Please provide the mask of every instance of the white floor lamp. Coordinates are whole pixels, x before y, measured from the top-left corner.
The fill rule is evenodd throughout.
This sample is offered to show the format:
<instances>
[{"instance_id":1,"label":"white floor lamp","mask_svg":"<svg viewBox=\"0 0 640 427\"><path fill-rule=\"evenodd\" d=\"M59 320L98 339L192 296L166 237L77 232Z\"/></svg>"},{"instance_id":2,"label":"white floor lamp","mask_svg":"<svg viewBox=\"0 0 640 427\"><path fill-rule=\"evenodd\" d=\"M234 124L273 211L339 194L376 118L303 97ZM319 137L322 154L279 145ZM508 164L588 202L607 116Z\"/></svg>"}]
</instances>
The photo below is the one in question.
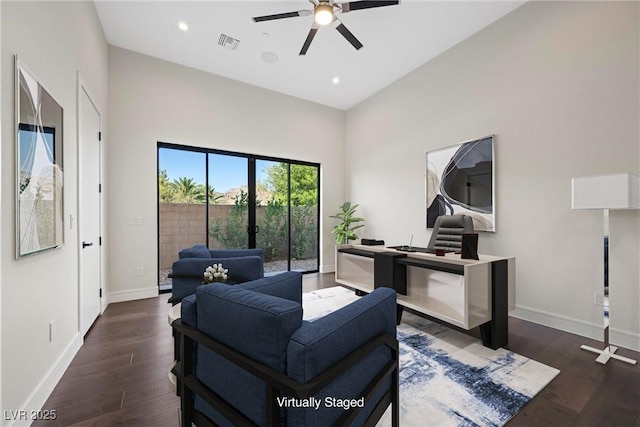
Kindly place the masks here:
<instances>
[{"instance_id":1,"label":"white floor lamp","mask_svg":"<svg viewBox=\"0 0 640 427\"><path fill-rule=\"evenodd\" d=\"M617 174L572 178L572 209L602 209L604 213L604 258L605 262L604 289L604 347L603 351L583 344L580 348L599 354L595 361L604 364L611 358L635 365L637 361L615 354L618 348L609 344L609 314L610 314L608 293L609 291L608 282L609 248L610 244L609 233L609 211L620 209L640 209L640 176L628 173L621 173Z\"/></svg>"}]
</instances>

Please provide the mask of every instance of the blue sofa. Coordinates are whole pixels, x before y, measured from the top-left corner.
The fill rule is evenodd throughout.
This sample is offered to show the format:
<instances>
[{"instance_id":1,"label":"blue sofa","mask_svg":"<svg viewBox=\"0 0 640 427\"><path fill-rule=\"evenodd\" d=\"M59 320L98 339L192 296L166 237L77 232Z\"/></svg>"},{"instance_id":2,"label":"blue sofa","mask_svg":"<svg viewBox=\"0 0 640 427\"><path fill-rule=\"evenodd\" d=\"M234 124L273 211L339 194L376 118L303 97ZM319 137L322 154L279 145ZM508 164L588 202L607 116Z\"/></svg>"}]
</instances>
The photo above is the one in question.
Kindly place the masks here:
<instances>
[{"instance_id":1,"label":"blue sofa","mask_svg":"<svg viewBox=\"0 0 640 427\"><path fill-rule=\"evenodd\" d=\"M182 300L182 318L172 324L180 341L180 361L173 370L180 385L183 425L271 425L304 426L353 425L374 425L391 404L393 426L398 426L398 344L396 338L396 294L391 288L380 288L339 310L312 322L302 321L302 275L297 272L288 272L235 286L216 284L199 287L194 294Z\"/></svg>"},{"instance_id":2,"label":"blue sofa","mask_svg":"<svg viewBox=\"0 0 640 427\"><path fill-rule=\"evenodd\" d=\"M185 297L194 293L196 288L203 284L203 274L207 266L220 263L229 270L230 278L230 283L235 284L258 279L264 277L264 258L262 249L209 249L203 245L196 245L179 251L179 259L173 263L171 275L172 281L172 294L171 303L176 304Z\"/></svg>"}]
</instances>

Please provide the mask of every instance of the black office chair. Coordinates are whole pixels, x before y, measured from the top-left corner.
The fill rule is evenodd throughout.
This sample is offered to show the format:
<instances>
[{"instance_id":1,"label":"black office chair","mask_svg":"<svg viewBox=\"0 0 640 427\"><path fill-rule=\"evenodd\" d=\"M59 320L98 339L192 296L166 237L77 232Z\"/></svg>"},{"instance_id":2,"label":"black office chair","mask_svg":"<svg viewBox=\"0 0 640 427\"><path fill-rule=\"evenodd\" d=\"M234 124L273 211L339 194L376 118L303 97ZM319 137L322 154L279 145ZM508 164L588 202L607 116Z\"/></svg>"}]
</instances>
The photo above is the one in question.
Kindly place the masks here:
<instances>
[{"instance_id":1,"label":"black office chair","mask_svg":"<svg viewBox=\"0 0 640 427\"><path fill-rule=\"evenodd\" d=\"M433 230L428 246L429 249L441 249L457 251L461 251L462 247L462 234L474 233L473 221L471 217L463 214L457 214L455 215L444 215L438 216L435 222Z\"/></svg>"}]
</instances>

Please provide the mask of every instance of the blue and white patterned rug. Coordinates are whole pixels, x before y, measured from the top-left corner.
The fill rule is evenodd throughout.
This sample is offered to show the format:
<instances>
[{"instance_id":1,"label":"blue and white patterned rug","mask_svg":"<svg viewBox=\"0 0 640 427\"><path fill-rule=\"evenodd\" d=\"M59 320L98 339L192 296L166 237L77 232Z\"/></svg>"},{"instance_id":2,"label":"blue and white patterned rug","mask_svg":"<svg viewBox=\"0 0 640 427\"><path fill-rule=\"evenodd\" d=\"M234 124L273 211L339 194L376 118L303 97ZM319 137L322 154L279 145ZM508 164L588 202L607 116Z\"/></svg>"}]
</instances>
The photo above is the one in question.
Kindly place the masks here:
<instances>
[{"instance_id":1,"label":"blue and white patterned rug","mask_svg":"<svg viewBox=\"0 0 640 427\"><path fill-rule=\"evenodd\" d=\"M396 328L400 345L400 425L405 426L502 426L551 381L561 371L504 349L493 350L485 347L475 338L409 313L404 313L402 323ZM353 291L340 287L333 287L303 294L304 320L317 319L350 303L358 298ZM390 425L390 410L378 424L382 426Z\"/></svg>"}]
</instances>

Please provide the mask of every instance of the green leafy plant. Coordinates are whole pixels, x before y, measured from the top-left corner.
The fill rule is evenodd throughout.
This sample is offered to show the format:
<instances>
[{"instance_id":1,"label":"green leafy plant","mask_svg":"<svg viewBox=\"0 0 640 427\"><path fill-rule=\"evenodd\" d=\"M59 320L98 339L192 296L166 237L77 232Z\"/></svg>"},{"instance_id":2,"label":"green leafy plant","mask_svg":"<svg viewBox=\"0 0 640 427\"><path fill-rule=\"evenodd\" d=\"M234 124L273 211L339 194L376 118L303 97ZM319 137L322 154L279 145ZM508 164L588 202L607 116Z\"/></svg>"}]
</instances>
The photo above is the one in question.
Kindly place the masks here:
<instances>
[{"instance_id":1,"label":"green leafy plant","mask_svg":"<svg viewBox=\"0 0 640 427\"><path fill-rule=\"evenodd\" d=\"M316 257L317 245L317 221L315 220L317 216L317 207L313 206L291 206L291 252L292 258L299 260L312 259Z\"/></svg>"},{"instance_id":2,"label":"green leafy plant","mask_svg":"<svg viewBox=\"0 0 640 427\"><path fill-rule=\"evenodd\" d=\"M341 222L335 226L332 232L336 237L336 244L348 244L349 240L353 240L358 239L358 235L353 231L364 226L363 224L352 226L353 223L364 222L364 218L354 216L356 210L359 204L351 205L351 202L345 202L340 208L341 212L335 215L330 216L330 218L334 218L340 220Z\"/></svg>"},{"instance_id":3,"label":"green leafy plant","mask_svg":"<svg viewBox=\"0 0 640 427\"><path fill-rule=\"evenodd\" d=\"M245 219L245 215L247 211L248 201L248 193L243 190L235 197L234 205L230 210L226 219L218 218L211 224L209 234L219 242L226 248L247 248L248 243L247 232L247 224Z\"/></svg>"},{"instance_id":4,"label":"green leafy plant","mask_svg":"<svg viewBox=\"0 0 640 427\"><path fill-rule=\"evenodd\" d=\"M256 237L257 239L257 246L263 249L265 261L268 262L277 260L280 248L282 248L282 243L285 243L284 247L286 247L287 232L287 215L286 206L277 200L273 199L268 201L266 206L260 208L264 209L264 217L259 222L259 232Z\"/></svg>"}]
</instances>

